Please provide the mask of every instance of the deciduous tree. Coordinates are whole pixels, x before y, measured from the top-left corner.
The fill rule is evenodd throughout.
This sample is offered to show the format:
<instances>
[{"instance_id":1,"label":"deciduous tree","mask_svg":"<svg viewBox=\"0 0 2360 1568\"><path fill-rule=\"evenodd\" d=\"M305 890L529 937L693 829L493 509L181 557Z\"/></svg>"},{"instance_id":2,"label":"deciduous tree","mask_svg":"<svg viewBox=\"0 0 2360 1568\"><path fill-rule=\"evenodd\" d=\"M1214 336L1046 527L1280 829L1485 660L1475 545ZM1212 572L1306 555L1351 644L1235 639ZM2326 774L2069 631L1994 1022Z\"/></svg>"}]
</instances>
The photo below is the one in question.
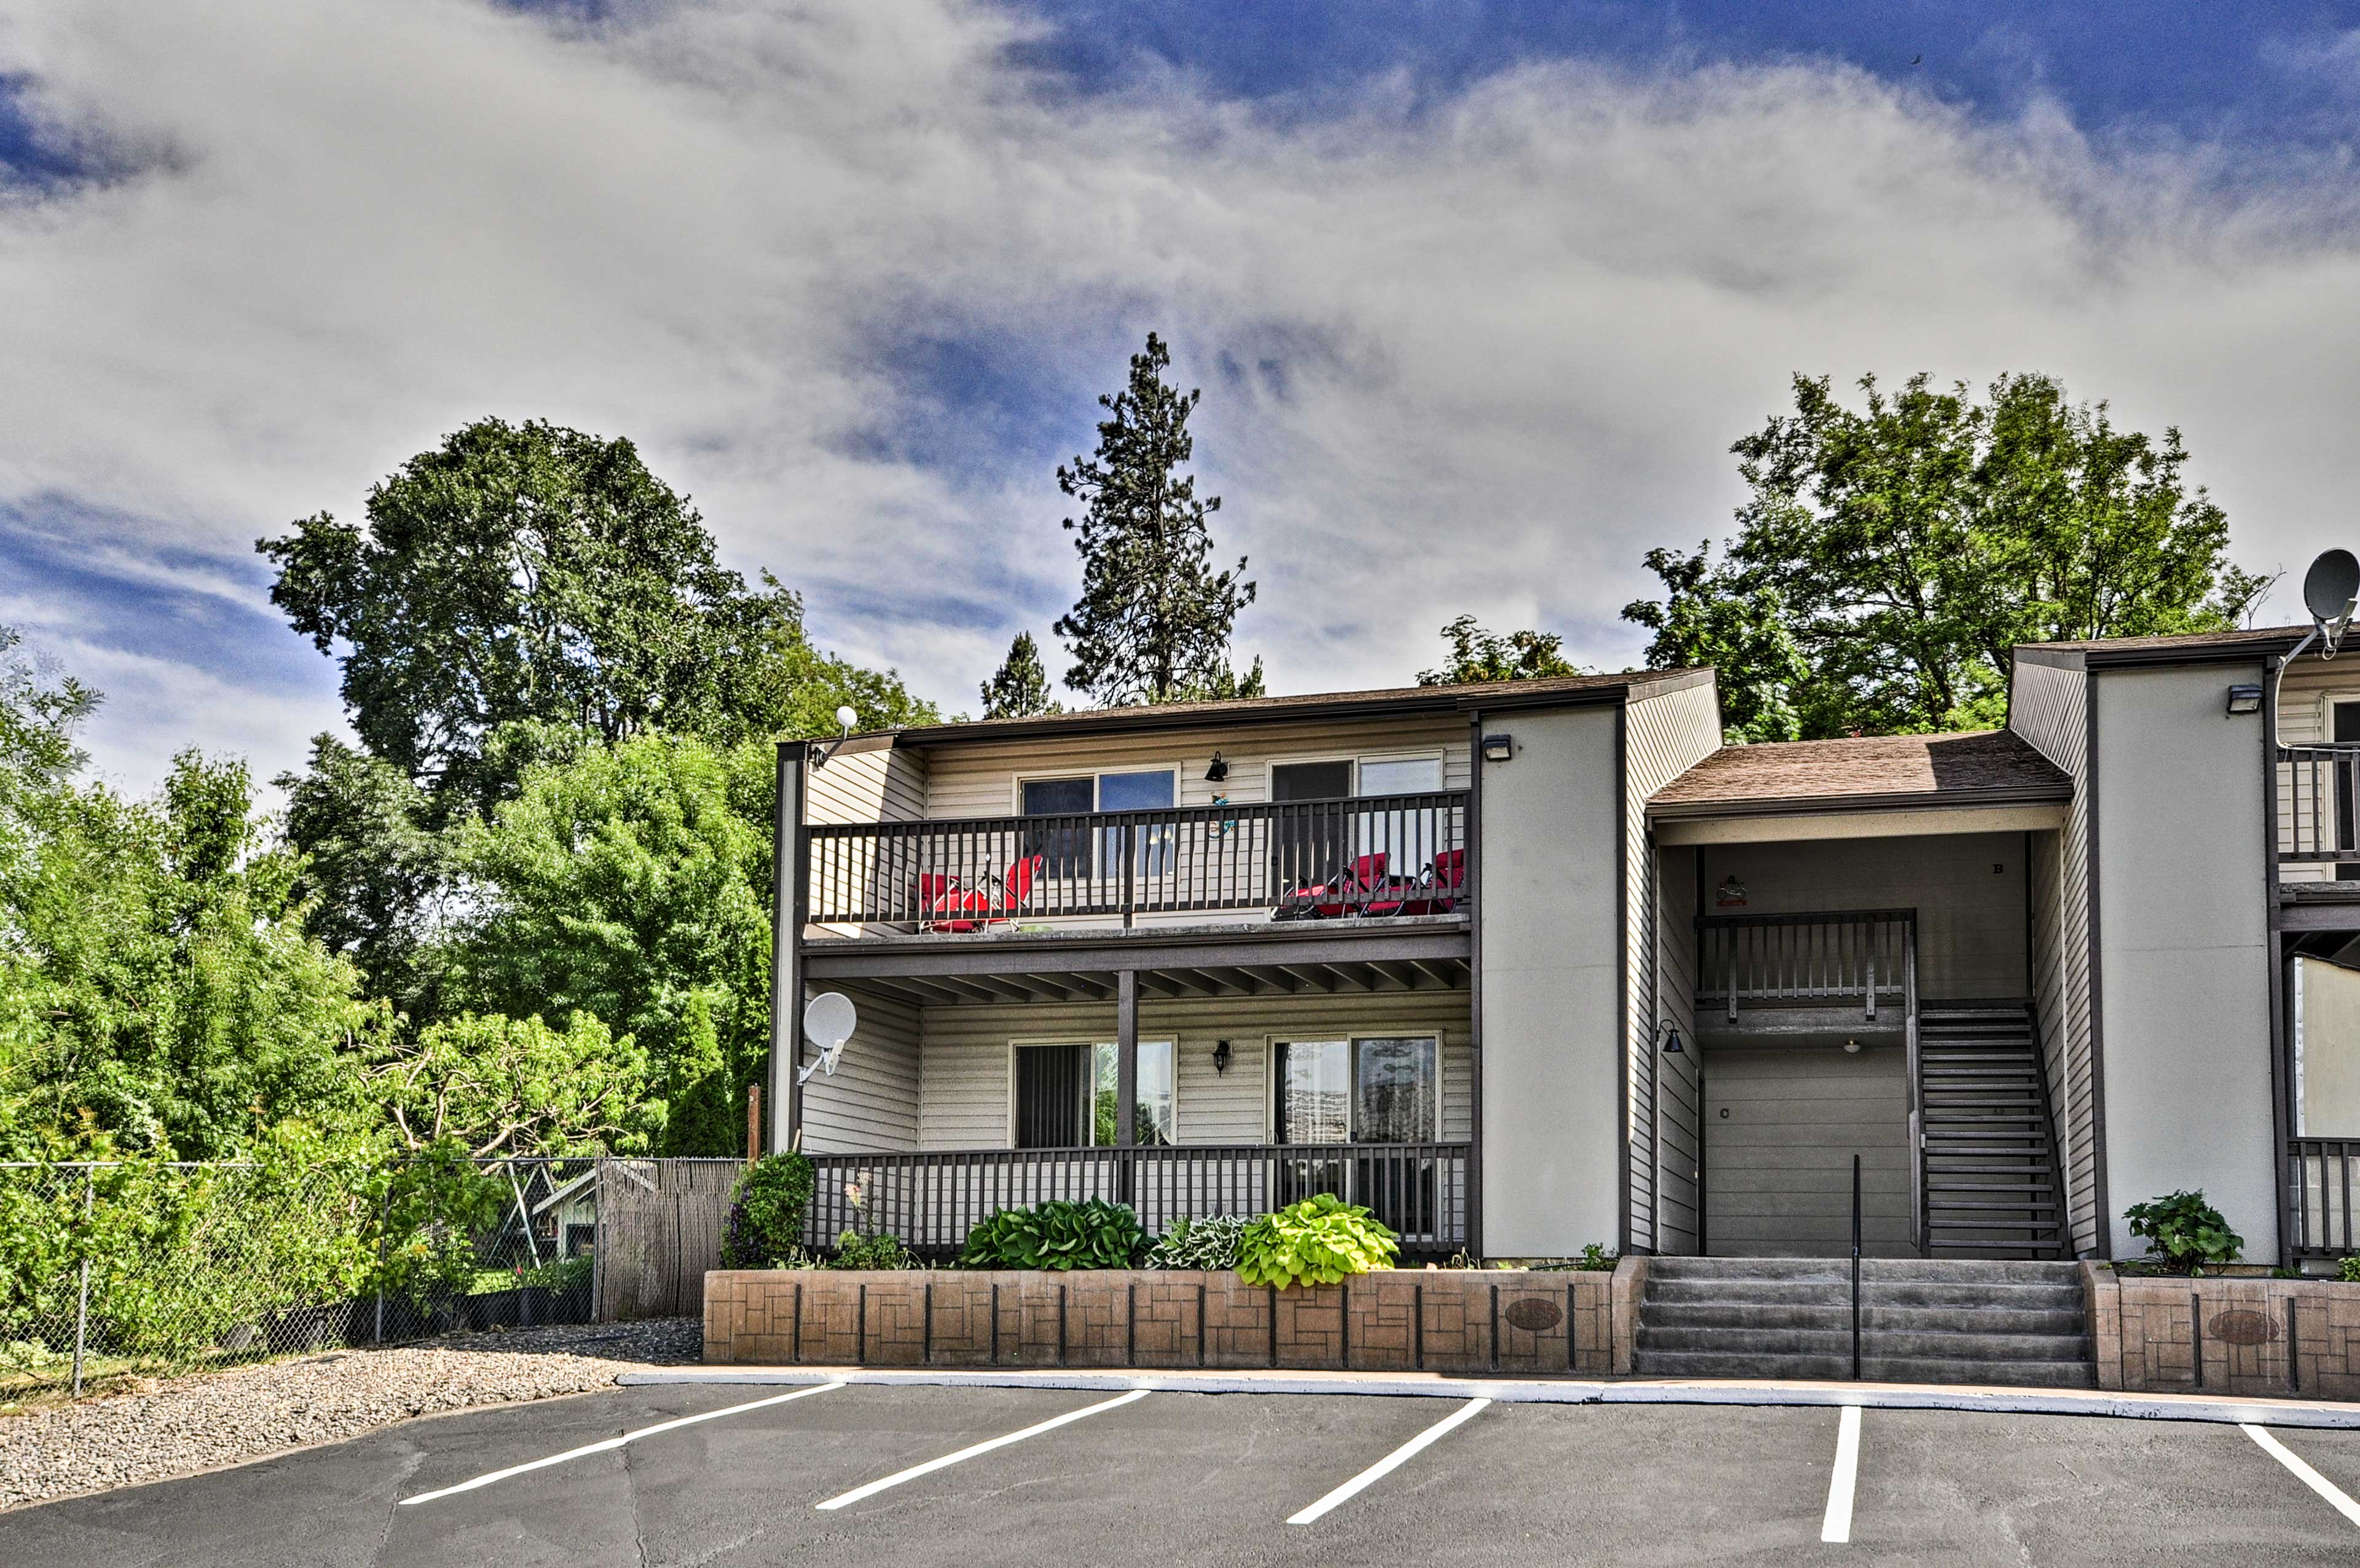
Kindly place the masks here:
<instances>
[{"instance_id":1,"label":"deciduous tree","mask_svg":"<svg viewBox=\"0 0 2360 1568\"><path fill-rule=\"evenodd\" d=\"M1562 636L1524 629L1502 635L1488 632L1471 613L1459 616L1443 627L1441 634L1450 648L1450 658L1443 667L1421 672L1416 679L1421 685L1460 684L1513 681L1580 674L1586 671L1564 658Z\"/></svg>"}]
</instances>

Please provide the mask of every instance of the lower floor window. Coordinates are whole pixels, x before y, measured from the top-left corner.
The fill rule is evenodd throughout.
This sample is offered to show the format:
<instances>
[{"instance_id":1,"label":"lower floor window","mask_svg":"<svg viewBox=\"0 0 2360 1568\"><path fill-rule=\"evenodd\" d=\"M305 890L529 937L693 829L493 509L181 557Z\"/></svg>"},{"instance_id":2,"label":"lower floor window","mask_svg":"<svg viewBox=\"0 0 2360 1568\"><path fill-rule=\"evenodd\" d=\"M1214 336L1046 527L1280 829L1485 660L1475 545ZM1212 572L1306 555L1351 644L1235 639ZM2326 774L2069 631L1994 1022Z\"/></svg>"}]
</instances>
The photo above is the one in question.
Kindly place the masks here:
<instances>
[{"instance_id":1,"label":"lower floor window","mask_svg":"<svg viewBox=\"0 0 2360 1568\"><path fill-rule=\"evenodd\" d=\"M1016 1049L1015 1145L1019 1148L1110 1147L1118 1143L1119 1050L1114 1042L1020 1046ZM1134 1127L1138 1144L1166 1147L1175 1141L1174 1046L1169 1040L1139 1042Z\"/></svg>"},{"instance_id":2,"label":"lower floor window","mask_svg":"<svg viewBox=\"0 0 2360 1568\"><path fill-rule=\"evenodd\" d=\"M1279 1143L1423 1143L1437 1139L1439 1118L1438 1048L1433 1036L1280 1042L1277 1047L1275 1127Z\"/></svg>"}]
</instances>

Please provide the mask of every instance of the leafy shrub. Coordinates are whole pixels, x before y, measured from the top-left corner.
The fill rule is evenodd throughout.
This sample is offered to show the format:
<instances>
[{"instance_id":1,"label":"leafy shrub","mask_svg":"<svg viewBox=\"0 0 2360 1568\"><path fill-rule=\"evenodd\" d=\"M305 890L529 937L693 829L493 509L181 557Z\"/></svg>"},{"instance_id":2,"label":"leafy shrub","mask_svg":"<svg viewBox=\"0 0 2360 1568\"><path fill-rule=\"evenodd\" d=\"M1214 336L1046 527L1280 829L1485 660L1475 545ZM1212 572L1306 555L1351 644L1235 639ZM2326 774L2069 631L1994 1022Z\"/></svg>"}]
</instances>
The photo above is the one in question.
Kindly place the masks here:
<instances>
[{"instance_id":1,"label":"leafy shrub","mask_svg":"<svg viewBox=\"0 0 2360 1568\"><path fill-rule=\"evenodd\" d=\"M1144 1259L1147 1269L1225 1270L1238 1268L1241 1240L1249 1222L1244 1217L1226 1215L1196 1220L1180 1219L1156 1242Z\"/></svg>"},{"instance_id":2,"label":"leafy shrub","mask_svg":"<svg viewBox=\"0 0 2360 1568\"><path fill-rule=\"evenodd\" d=\"M867 1236L847 1228L838 1237L836 1251L825 1265L828 1269L878 1270L907 1269L917 1267L917 1259L890 1232Z\"/></svg>"},{"instance_id":3,"label":"leafy shrub","mask_svg":"<svg viewBox=\"0 0 2360 1568\"><path fill-rule=\"evenodd\" d=\"M1126 1205L1093 1199L1082 1202L1053 1201L1027 1209L1002 1209L972 1228L958 1260L963 1269L1128 1269L1149 1249L1150 1240L1133 1211Z\"/></svg>"},{"instance_id":4,"label":"leafy shrub","mask_svg":"<svg viewBox=\"0 0 2360 1568\"><path fill-rule=\"evenodd\" d=\"M2337 1278L2340 1282L2360 1283L2360 1254L2347 1254L2340 1260Z\"/></svg>"},{"instance_id":5,"label":"leafy shrub","mask_svg":"<svg viewBox=\"0 0 2360 1568\"><path fill-rule=\"evenodd\" d=\"M1600 1243L1586 1244L1578 1258L1557 1258L1534 1262L1530 1267L1538 1271L1613 1271L1620 1260L1618 1254Z\"/></svg>"},{"instance_id":6,"label":"leafy shrub","mask_svg":"<svg viewBox=\"0 0 2360 1568\"><path fill-rule=\"evenodd\" d=\"M2224 1217L2205 1202L2202 1191L2179 1192L2130 1207L2124 1215L2133 1235L2147 1239L2151 1251L2169 1270L2194 1275L2203 1265L2234 1262L2242 1253L2242 1237L2229 1228Z\"/></svg>"},{"instance_id":7,"label":"leafy shrub","mask_svg":"<svg viewBox=\"0 0 2360 1568\"><path fill-rule=\"evenodd\" d=\"M803 1219L815 1185L812 1161L798 1150L766 1157L753 1163L739 1180L727 1222L720 1255L724 1269L770 1269L789 1266L786 1259L800 1255Z\"/></svg>"},{"instance_id":8,"label":"leafy shrub","mask_svg":"<svg viewBox=\"0 0 2360 1568\"><path fill-rule=\"evenodd\" d=\"M1335 1283L1349 1276L1393 1265L1399 1237L1364 1207L1349 1204L1331 1194L1319 1194L1254 1220L1245 1227L1240 1244L1238 1271L1248 1283L1271 1285L1284 1290L1296 1285Z\"/></svg>"}]
</instances>

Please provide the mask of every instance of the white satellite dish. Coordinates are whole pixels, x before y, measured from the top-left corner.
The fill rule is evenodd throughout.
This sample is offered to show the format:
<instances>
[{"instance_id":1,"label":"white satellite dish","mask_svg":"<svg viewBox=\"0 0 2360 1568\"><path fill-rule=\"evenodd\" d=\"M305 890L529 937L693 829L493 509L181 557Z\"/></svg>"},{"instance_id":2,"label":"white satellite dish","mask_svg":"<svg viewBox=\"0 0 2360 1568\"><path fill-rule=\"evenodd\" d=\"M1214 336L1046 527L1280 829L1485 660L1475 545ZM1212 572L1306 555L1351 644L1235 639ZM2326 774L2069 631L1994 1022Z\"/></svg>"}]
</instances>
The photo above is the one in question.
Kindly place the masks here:
<instances>
[{"instance_id":1,"label":"white satellite dish","mask_svg":"<svg viewBox=\"0 0 2360 1568\"><path fill-rule=\"evenodd\" d=\"M823 1070L829 1077L834 1074L846 1042L851 1038L857 1024L857 1011L851 1000L841 993L827 992L813 998L806 1007L803 1022L804 1035L822 1054L819 1062L803 1069L797 1082L806 1081L814 1071Z\"/></svg>"},{"instance_id":2,"label":"white satellite dish","mask_svg":"<svg viewBox=\"0 0 2360 1568\"><path fill-rule=\"evenodd\" d=\"M2343 636L2360 604L2360 560L2350 550L2335 549L2322 552L2307 570L2303 589L2306 606L2315 627L2288 658L2290 664L2315 638L2322 642L2322 659L2334 658Z\"/></svg>"}]
</instances>

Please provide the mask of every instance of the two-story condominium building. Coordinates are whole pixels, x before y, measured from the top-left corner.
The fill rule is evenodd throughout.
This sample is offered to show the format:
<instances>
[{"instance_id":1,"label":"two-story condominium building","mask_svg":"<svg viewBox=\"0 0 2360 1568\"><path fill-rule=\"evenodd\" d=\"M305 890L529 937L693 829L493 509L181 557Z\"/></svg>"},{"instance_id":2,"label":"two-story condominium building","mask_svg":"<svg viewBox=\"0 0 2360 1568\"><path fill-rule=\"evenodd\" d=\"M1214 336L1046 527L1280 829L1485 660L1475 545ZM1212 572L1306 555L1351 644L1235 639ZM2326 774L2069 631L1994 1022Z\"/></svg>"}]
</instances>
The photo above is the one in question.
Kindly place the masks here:
<instances>
[{"instance_id":1,"label":"two-story condominium building","mask_svg":"<svg viewBox=\"0 0 2360 1568\"><path fill-rule=\"evenodd\" d=\"M2173 1189L2202 1187L2261 1258L2329 1258L2350 1248L2348 1135L2360 1134L2360 663L2278 666L2300 629L2021 648L2006 728L1981 734L1725 746L1710 670L1143 707L914 729L781 748L773 1140L819 1160L813 1241L859 1222L940 1256L995 1207L1059 1196L1129 1201L1153 1231L1184 1215L1253 1213L1325 1190L1372 1205L1415 1257L1561 1258L1591 1244L1656 1254L1812 1255L1848 1248L1857 1155L1869 1251L1963 1258L2136 1254L2121 1209ZM803 1082L803 1003L825 990L851 997L859 1024L836 1071Z\"/></svg>"}]
</instances>

